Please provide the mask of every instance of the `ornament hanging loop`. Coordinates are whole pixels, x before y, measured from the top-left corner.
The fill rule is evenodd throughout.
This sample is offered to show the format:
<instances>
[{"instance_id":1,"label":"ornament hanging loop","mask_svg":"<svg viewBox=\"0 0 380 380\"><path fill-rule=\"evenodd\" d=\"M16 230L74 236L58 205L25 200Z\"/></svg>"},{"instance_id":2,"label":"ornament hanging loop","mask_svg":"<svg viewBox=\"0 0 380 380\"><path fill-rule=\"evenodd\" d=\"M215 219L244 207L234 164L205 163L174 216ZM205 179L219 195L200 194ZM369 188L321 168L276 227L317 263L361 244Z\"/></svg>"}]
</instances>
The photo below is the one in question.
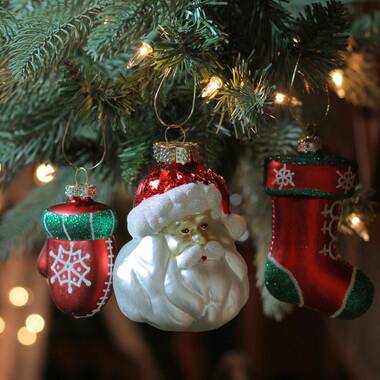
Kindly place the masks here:
<instances>
[{"instance_id":1,"label":"ornament hanging loop","mask_svg":"<svg viewBox=\"0 0 380 380\"><path fill-rule=\"evenodd\" d=\"M182 127L184 126L179 126L175 128L171 127L167 127L164 134L165 140L168 144L169 140L167 135L168 133L171 129L177 129L181 132L182 136L182 142L185 142L186 140L186 130Z\"/></svg>"},{"instance_id":2,"label":"ornament hanging loop","mask_svg":"<svg viewBox=\"0 0 380 380\"><path fill-rule=\"evenodd\" d=\"M86 168L82 167L78 167L75 172L75 185L77 186L84 185L88 185L88 172ZM80 181L80 177L82 173L83 177L83 181Z\"/></svg>"},{"instance_id":3,"label":"ornament hanging loop","mask_svg":"<svg viewBox=\"0 0 380 380\"><path fill-rule=\"evenodd\" d=\"M93 165L89 167L80 167L78 166L69 159L66 153L66 149L65 146L68 133L72 119L72 114L71 114L67 123L65 127L65 131L63 137L61 145L62 153L65 160L68 164L76 170L75 179L76 182L77 180L77 176L78 172L85 170L87 179L88 179L88 175L87 171L92 170L96 168L101 165L104 161L105 157L107 153L106 137L105 126L103 122L102 125L102 145L103 151L101 156L98 162Z\"/></svg>"},{"instance_id":4,"label":"ornament hanging loop","mask_svg":"<svg viewBox=\"0 0 380 380\"><path fill-rule=\"evenodd\" d=\"M186 135L185 131L183 127L190 119L193 115L195 109L196 93L196 87L197 79L195 73L193 76L193 92L191 108L189 113L183 121L179 123L169 123L163 120L158 110L157 103L161 89L165 81L168 77L171 71L169 68L164 73L155 94L154 99L154 108L155 114L159 122L166 128L165 133L165 139L167 142L167 132L171 129L180 129L183 136L183 141L185 141Z\"/></svg>"}]
</instances>

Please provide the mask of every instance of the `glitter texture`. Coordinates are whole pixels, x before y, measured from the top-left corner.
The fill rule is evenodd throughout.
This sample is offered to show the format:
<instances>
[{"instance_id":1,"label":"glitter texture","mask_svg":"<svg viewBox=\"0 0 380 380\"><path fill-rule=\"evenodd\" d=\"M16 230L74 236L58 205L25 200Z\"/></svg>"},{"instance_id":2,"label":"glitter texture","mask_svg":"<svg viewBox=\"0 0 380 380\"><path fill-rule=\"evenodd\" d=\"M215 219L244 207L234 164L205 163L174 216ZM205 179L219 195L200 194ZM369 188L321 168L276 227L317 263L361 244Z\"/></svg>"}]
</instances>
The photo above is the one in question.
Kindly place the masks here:
<instances>
[{"instance_id":1,"label":"glitter texture","mask_svg":"<svg viewBox=\"0 0 380 380\"><path fill-rule=\"evenodd\" d=\"M198 144L190 142L156 142L153 147L153 155L157 162L162 163L176 162L179 163L184 164L192 162L201 162L201 157L200 150Z\"/></svg>"},{"instance_id":2,"label":"glitter texture","mask_svg":"<svg viewBox=\"0 0 380 380\"><path fill-rule=\"evenodd\" d=\"M342 319L353 319L358 317L367 311L371 305L373 301L374 293L374 288L370 280L359 269L356 274L356 277L354 285L349 295L344 309L341 314L338 315L337 318Z\"/></svg>"},{"instance_id":3,"label":"glitter texture","mask_svg":"<svg viewBox=\"0 0 380 380\"><path fill-rule=\"evenodd\" d=\"M265 277L265 285L271 294L279 300L285 302L299 305L300 301L297 290L288 274L280 268L271 260L267 260L266 264Z\"/></svg>"},{"instance_id":4,"label":"glitter texture","mask_svg":"<svg viewBox=\"0 0 380 380\"><path fill-rule=\"evenodd\" d=\"M203 165L196 163L189 163L184 165L173 162L169 163L162 163L152 168L138 186L135 197L134 207L136 206L144 200L158 194L162 194L176 187L190 183L199 182L208 185L213 183L220 192L222 196L223 209L225 213L229 213L229 194L223 177L217 174Z\"/></svg>"},{"instance_id":5,"label":"glitter texture","mask_svg":"<svg viewBox=\"0 0 380 380\"><path fill-rule=\"evenodd\" d=\"M105 239L111 237L116 227L116 216L112 210L108 210L90 213L85 213L73 215L60 214L46 210L45 210L42 216L42 224L48 236L58 239L73 240L88 240Z\"/></svg>"},{"instance_id":6,"label":"glitter texture","mask_svg":"<svg viewBox=\"0 0 380 380\"><path fill-rule=\"evenodd\" d=\"M329 152L321 150L322 151L305 153L299 152L298 154L290 155L280 155L270 156L266 158L266 161L274 160L283 162L284 163L290 163L302 165L347 165L351 166L356 169L358 165L353 161L334 155Z\"/></svg>"}]
</instances>

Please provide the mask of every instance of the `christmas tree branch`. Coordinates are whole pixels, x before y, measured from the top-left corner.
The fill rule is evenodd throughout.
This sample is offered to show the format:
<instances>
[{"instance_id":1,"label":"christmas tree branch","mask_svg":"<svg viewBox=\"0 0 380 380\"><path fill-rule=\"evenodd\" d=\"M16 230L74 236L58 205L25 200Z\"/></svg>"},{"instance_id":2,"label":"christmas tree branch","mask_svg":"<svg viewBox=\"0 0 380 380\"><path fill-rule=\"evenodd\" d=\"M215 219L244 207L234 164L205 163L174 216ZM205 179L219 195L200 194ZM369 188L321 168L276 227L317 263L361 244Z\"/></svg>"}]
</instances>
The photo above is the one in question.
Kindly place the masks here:
<instances>
[{"instance_id":1,"label":"christmas tree branch","mask_svg":"<svg viewBox=\"0 0 380 380\"><path fill-rule=\"evenodd\" d=\"M57 6L43 10L35 15L30 16L23 19L18 23L17 32L9 42L7 48L9 55L9 68L17 80L24 80L46 75L67 55L76 50L87 35L94 24L97 15L105 5L105 1L88 1L68 0L59 3Z\"/></svg>"}]
</instances>

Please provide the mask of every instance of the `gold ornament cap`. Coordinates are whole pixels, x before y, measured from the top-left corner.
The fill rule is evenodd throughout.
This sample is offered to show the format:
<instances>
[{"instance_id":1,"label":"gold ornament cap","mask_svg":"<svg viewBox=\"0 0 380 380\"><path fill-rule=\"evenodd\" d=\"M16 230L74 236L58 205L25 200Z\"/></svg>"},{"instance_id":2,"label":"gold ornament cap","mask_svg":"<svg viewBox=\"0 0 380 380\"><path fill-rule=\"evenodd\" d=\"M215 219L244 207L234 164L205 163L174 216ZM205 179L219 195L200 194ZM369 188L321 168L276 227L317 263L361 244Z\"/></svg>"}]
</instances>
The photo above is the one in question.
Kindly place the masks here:
<instances>
[{"instance_id":1,"label":"gold ornament cap","mask_svg":"<svg viewBox=\"0 0 380 380\"><path fill-rule=\"evenodd\" d=\"M88 173L86 168L82 167L77 167L75 174L75 184L71 185L66 185L65 190L65 194L70 198L76 197L83 198L94 198L96 194L96 186L92 185L93 184L88 184Z\"/></svg>"},{"instance_id":2,"label":"gold ornament cap","mask_svg":"<svg viewBox=\"0 0 380 380\"><path fill-rule=\"evenodd\" d=\"M96 194L96 186L88 184L76 184L74 185L66 185L65 190L65 194L70 198L74 197L85 198L94 198Z\"/></svg>"},{"instance_id":3,"label":"gold ornament cap","mask_svg":"<svg viewBox=\"0 0 380 380\"><path fill-rule=\"evenodd\" d=\"M320 150L322 149L322 143L320 138L316 136L306 136L298 141L298 151L302 153L315 153Z\"/></svg>"},{"instance_id":4,"label":"gold ornament cap","mask_svg":"<svg viewBox=\"0 0 380 380\"><path fill-rule=\"evenodd\" d=\"M156 142L153 146L153 155L155 159L158 163L168 163L173 162L181 164L185 164L193 162L197 163L201 162L201 155L199 146L197 143L189 142Z\"/></svg>"}]
</instances>

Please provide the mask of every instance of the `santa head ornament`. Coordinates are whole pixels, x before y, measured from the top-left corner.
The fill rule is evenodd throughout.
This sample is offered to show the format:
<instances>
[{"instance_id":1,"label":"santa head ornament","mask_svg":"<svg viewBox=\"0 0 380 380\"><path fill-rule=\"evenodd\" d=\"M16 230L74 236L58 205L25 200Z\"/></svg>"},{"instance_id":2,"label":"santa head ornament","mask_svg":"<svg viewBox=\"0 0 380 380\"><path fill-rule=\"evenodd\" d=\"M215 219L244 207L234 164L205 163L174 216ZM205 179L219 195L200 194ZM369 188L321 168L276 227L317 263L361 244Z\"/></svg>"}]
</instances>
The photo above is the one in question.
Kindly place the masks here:
<instances>
[{"instance_id":1,"label":"santa head ornament","mask_svg":"<svg viewBox=\"0 0 380 380\"><path fill-rule=\"evenodd\" d=\"M234 241L240 238L245 231L245 223L242 217L230 213L228 193L223 178L198 162L198 147L191 143L156 143L154 149L155 156L159 164L151 169L138 186L134 207L128 216L128 230L132 237L131 241L122 248L115 263L114 278L114 288L118 304L123 313L132 320L147 323L163 330L174 331L204 331L218 328L236 316L247 301L249 290L246 264L236 249Z\"/></svg>"}]
</instances>

